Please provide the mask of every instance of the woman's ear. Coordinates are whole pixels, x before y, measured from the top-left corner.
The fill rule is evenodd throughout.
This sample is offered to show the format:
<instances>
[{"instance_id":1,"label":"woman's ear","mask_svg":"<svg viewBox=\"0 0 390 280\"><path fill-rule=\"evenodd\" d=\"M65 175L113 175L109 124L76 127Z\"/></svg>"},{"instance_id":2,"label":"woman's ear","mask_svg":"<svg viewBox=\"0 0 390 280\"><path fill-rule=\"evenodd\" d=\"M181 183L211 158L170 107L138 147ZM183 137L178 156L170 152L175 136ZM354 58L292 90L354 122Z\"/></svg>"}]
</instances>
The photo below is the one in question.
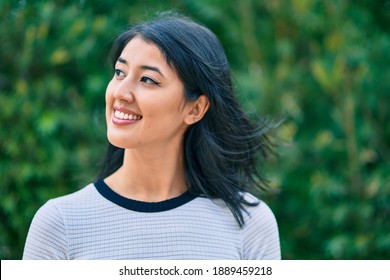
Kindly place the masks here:
<instances>
[{"instance_id":1,"label":"woman's ear","mask_svg":"<svg viewBox=\"0 0 390 280\"><path fill-rule=\"evenodd\" d=\"M195 101L190 103L191 108L189 112L185 118L185 122L189 125L191 125L201 120L207 111L209 107L209 101L207 97L203 94Z\"/></svg>"}]
</instances>

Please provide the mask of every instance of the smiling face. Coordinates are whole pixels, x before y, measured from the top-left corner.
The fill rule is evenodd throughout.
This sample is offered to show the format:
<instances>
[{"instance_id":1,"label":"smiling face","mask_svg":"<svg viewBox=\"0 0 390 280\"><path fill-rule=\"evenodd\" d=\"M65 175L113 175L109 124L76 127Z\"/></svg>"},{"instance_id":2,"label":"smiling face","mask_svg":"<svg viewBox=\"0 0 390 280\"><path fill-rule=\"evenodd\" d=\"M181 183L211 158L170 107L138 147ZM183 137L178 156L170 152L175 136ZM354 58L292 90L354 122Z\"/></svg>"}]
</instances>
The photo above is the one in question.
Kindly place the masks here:
<instances>
[{"instance_id":1,"label":"smiling face","mask_svg":"<svg viewBox=\"0 0 390 280\"><path fill-rule=\"evenodd\" d=\"M184 94L184 86L173 68L168 65L164 56L156 45L147 42L137 36L126 45L116 63L114 76L108 85L106 92L106 109L107 135L111 144L120 148L159 147L166 148L172 145L180 145L190 120L191 103L186 101Z\"/></svg>"}]
</instances>

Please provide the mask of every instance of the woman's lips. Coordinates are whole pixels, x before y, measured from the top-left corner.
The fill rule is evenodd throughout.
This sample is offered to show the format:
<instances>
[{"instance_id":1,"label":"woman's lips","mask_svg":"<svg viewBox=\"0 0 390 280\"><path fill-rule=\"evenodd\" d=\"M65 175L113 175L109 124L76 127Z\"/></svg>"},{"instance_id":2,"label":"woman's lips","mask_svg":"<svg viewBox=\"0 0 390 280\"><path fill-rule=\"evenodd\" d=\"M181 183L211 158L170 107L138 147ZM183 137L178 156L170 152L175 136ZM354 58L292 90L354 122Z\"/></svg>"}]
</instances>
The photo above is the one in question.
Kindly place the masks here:
<instances>
[{"instance_id":1,"label":"woman's lips","mask_svg":"<svg viewBox=\"0 0 390 280\"><path fill-rule=\"evenodd\" d=\"M112 118L112 122L115 124L120 124L118 125L125 124L129 124L134 123L142 119L142 116L132 111L125 108L117 107L112 108L114 109Z\"/></svg>"},{"instance_id":2,"label":"woman's lips","mask_svg":"<svg viewBox=\"0 0 390 280\"><path fill-rule=\"evenodd\" d=\"M126 113L116 110L114 112L114 116L119 119L124 120L138 120L142 118L140 115L130 114Z\"/></svg>"}]
</instances>

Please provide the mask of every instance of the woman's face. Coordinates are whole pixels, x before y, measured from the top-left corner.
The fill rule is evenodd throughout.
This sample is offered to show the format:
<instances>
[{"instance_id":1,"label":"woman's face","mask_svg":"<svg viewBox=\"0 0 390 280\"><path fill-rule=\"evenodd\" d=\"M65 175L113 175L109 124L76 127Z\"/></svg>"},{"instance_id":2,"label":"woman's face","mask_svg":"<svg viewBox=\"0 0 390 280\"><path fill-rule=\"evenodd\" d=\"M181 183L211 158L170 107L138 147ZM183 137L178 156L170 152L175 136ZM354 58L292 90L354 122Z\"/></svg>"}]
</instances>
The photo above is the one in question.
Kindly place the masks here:
<instances>
[{"instance_id":1,"label":"woman's face","mask_svg":"<svg viewBox=\"0 0 390 280\"><path fill-rule=\"evenodd\" d=\"M156 45L146 42L141 38L137 36L126 45L116 63L114 76L108 85L106 92L106 109L107 135L110 142L115 146L122 148L150 147L157 146L168 148L173 143L180 144L187 126L185 119L191 109L184 96L184 86L174 70L167 63L164 56Z\"/></svg>"}]
</instances>

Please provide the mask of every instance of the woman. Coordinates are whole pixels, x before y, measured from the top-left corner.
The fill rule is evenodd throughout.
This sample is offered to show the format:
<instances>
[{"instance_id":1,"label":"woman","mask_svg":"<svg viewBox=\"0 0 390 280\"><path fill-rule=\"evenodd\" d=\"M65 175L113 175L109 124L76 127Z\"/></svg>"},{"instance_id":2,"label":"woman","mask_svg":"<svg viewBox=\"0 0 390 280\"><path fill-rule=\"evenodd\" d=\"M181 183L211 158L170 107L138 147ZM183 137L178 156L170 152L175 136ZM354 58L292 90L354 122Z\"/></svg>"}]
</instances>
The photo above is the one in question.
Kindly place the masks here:
<instances>
[{"instance_id":1,"label":"woman","mask_svg":"<svg viewBox=\"0 0 390 280\"><path fill-rule=\"evenodd\" d=\"M48 201L35 215L27 238L23 259L280 259L280 249L277 225L274 215L264 202L258 200L248 192L260 187L265 181L256 171L256 159L258 151L265 157L270 149L266 134L267 126L255 127L249 120L238 104L234 92L228 63L222 45L211 31L187 18L170 14L133 27L119 36L113 47L114 75L106 90L106 108L107 136L110 143L100 180L75 193Z\"/></svg>"}]
</instances>

